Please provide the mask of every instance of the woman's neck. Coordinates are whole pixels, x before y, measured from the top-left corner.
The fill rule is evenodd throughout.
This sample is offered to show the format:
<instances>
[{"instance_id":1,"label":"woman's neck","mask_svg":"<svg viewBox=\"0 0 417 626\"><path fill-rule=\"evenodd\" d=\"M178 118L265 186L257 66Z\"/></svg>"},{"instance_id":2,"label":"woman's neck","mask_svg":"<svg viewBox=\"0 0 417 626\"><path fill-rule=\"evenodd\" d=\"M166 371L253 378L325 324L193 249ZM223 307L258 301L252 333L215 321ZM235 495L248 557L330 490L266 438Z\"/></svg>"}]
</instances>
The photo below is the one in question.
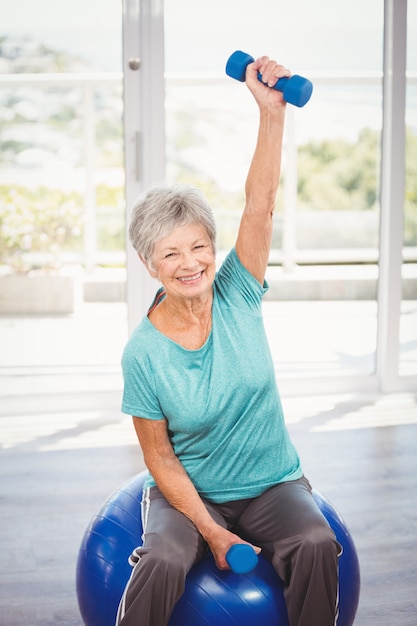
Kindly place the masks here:
<instances>
[{"instance_id":1,"label":"woman's neck","mask_svg":"<svg viewBox=\"0 0 417 626\"><path fill-rule=\"evenodd\" d=\"M161 313L167 316L174 323L178 323L181 325L198 325L209 317L211 317L212 301L212 292L202 297L188 300L186 299L175 298L167 295L161 303L162 308Z\"/></svg>"},{"instance_id":2,"label":"woman's neck","mask_svg":"<svg viewBox=\"0 0 417 626\"><path fill-rule=\"evenodd\" d=\"M212 322L212 303L213 299L212 292L206 296L190 300L177 299L167 295L162 301L149 315L149 319L157 330L175 342L187 349L194 350L201 348L207 340L210 334Z\"/></svg>"}]
</instances>

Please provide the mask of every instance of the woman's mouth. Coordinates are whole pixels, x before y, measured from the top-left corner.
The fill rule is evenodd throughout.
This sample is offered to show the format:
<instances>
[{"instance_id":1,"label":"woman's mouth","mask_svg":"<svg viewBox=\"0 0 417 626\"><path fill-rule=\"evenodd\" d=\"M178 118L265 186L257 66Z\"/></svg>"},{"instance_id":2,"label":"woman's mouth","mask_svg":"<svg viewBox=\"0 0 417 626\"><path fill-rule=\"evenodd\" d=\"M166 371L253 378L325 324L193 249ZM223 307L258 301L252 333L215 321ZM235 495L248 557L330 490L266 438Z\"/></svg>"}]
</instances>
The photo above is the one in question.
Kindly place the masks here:
<instances>
[{"instance_id":1,"label":"woman's mouth","mask_svg":"<svg viewBox=\"0 0 417 626\"><path fill-rule=\"evenodd\" d=\"M183 283L187 283L189 284L198 281L201 277L203 272L201 271L197 273L189 276L179 277L178 278L179 281Z\"/></svg>"}]
</instances>

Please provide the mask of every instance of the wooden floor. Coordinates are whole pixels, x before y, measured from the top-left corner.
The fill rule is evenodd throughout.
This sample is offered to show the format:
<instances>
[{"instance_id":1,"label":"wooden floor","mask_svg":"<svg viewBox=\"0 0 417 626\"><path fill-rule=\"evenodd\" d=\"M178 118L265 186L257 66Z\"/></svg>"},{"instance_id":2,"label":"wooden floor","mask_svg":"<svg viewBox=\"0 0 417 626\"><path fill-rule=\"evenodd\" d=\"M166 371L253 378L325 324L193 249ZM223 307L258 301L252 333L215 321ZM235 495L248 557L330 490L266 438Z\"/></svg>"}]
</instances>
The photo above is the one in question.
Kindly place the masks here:
<instances>
[{"instance_id":1,"label":"wooden floor","mask_svg":"<svg viewBox=\"0 0 417 626\"><path fill-rule=\"evenodd\" d=\"M119 412L119 391L103 391L98 394L2 395L0 410L1 527L0 542L0 626L82 626L75 590L75 568L79 545L86 526L105 498L124 481L143 468L143 461L129 419ZM355 626L417 626L417 400L409 394L380 397L341 396L283 398L291 434L303 459L304 469L313 484L341 513L355 541L361 565L361 596Z\"/></svg>"}]
</instances>

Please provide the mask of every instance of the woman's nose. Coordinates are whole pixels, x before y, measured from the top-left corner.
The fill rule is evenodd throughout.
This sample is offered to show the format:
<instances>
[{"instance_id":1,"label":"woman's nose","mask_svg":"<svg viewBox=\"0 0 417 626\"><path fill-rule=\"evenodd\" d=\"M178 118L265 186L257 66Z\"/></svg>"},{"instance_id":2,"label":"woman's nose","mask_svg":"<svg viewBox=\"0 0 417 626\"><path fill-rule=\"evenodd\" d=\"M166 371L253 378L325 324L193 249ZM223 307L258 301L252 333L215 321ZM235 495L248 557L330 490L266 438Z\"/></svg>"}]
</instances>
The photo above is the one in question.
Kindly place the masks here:
<instances>
[{"instance_id":1,"label":"woman's nose","mask_svg":"<svg viewBox=\"0 0 417 626\"><path fill-rule=\"evenodd\" d=\"M197 261L192 251L186 251L182 253L181 258L182 266L188 269L188 268L192 268L196 267L197 263Z\"/></svg>"}]
</instances>

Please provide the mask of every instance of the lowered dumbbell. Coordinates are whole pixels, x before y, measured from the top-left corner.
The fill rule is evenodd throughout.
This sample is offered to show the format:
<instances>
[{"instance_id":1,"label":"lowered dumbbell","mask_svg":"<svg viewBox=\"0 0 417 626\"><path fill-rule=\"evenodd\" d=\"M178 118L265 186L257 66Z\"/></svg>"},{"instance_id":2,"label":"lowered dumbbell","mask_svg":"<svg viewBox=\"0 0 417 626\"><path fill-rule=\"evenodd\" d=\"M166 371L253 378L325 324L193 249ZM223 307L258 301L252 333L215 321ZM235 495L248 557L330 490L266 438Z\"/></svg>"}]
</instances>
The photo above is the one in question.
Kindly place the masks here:
<instances>
[{"instance_id":1,"label":"lowered dumbbell","mask_svg":"<svg viewBox=\"0 0 417 626\"><path fill-rule=\"evenodd\" d=\"M299 75L292 75L294 76L280 78L272 88L282 92L285 101L298 107L303 107L309 100L311 96L313 88L311 81ZM226 74L231 77L245 83L246 75L246 66L256 60L251 56L241 51L235 51L229 58L226 65ZM262 82L262 76L258 71L258 79Z\"/></svg>"},{"instance_id":2,"label":"lowered dumbbell","mask_svg":"<svg viewBox=\"0 0 417 626\"><path fill-rule=\"evenodd\" d=\"M229 549L226 555L226 561L233 572L241 574L245 574L248 573L255 568L258 563L258 557L253 547L247 544L233 544Z\"/></svg>"}]
</instances>

